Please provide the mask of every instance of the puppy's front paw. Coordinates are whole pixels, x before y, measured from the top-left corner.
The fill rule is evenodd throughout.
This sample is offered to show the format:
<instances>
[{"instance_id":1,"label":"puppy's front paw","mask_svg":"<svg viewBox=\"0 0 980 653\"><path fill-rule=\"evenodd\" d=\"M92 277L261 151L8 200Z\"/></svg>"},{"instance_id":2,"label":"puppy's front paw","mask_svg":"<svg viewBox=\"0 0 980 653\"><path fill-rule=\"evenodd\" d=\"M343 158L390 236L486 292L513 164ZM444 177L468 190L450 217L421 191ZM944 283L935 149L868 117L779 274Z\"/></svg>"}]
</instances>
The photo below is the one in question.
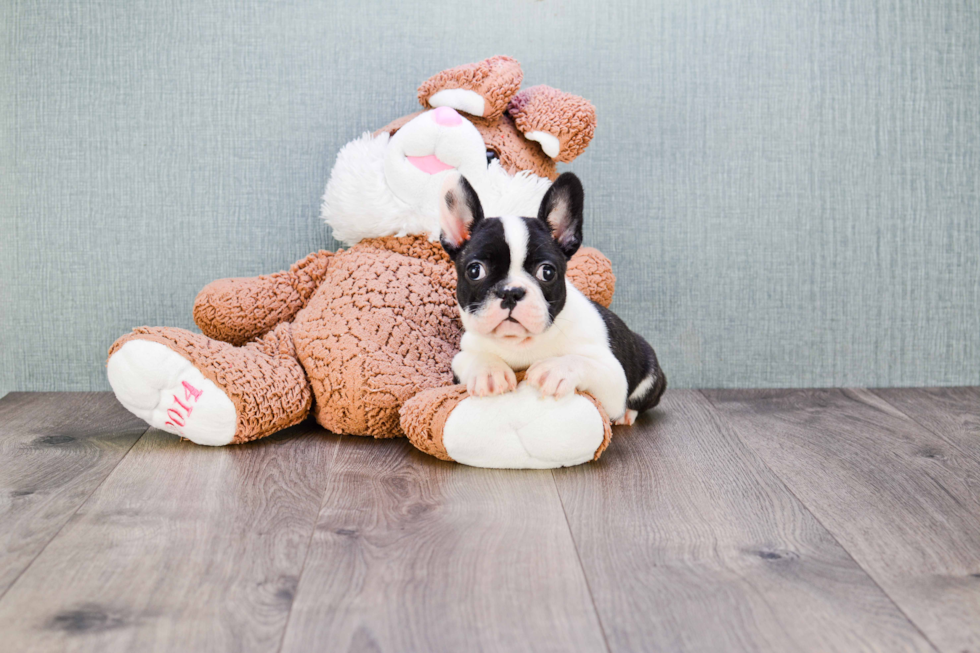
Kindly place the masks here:
<instances>
[{"instance_id":1,"label":"puppy's front paw","mask_svg":"<svg viewBox=\"0 0 980 653\"><path fill-rule=\"evenodd\" d=\"M630 409L627 409L624 415L620 418L613 421L612 422L613 425L621 425L632 426L634 423L638 415L638 411Z\"/></svg>"},{"instance_id":2,"label":"puppy's front paw","mask_svg":"<svg viewBox=\"0 0 980 653\"><path fill-rule=\"evenodd\" d=\"M581 366L569 357L556 357L542 360L534 364L527 370L526 379L529 384L540 391L543 396L551 396L560 398L573 394L581 380Z\"/></svg>"},{"instance_id":3,"label":"puppy's front paw","mask_svg":"<svg viewBox=\"0 0 980 653\"><path fill-rule=\"evenodd\" d=\"M517 383L515 374L512 369L504 365L487 365L479 368L467 381L467 390L470 396L482 397L497 395L512 391L516 388Z\"/></svg>"}]
</instances>

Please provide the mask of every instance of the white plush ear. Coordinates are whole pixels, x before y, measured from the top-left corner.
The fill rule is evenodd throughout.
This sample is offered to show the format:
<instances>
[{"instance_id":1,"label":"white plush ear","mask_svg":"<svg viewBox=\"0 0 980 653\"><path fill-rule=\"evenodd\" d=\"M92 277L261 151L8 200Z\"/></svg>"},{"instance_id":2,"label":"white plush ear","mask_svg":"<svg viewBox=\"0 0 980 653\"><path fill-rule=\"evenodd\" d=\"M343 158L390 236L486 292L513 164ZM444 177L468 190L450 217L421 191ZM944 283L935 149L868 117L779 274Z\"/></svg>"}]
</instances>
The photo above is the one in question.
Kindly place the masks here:
<instances>
[{"instance_id":1,"label":"white plush ear","mask_svg":"<svg viewBox=\"0 0 980 653\"><path fill-rule=\"evenodd\" d=\"M556 242L569 259L581 246L584 202L584 193L581 183L573 173L567 172L559 176L546 193L539 208L538 217L548 225Z\"/></svg>"},{"instance_id":2,"label":"white plush ear","mask_svg":"<svg viewBox=\"0 0 980 653\"><path fill-rule=\"evenodd\" d=\"M483 117L486 105L485 98L472 90L460 89L444 89L433 94L428 101L429 105L433 107L449 107L459 111L462 111L471 115Z\"/></svg>"},{"instance_id":3,"label":"white plush ear","mask_svg":"<svg viewBox=\"0 0 980 653\"><path fill-rule=\"evenodd\" d=\"M441 244L453 259L469 238L474 225L484 217L481 203L475 191L465 178L457 173L450 173L444 181L440 195L440 212Z\"/></svg>"},{"instance_id":4,"label":"white plush ear","mask_svg":"<svg viewBox=\"0 0 980 653\"><path fill-rule=\"evenodd\" d=\"M539 142L546 155L553 159L557 159L560 153L560 142L558 138L549 133L542 131L533 131L525 134L526 139Z\"/></svg>"},{"instance_id":5,"label":"white plush ear","mask_svg":"<svg viewBox=\"0 0 980 653\"><path fill-rule=\"evenodd\" d=\"M596 111L592 104L584 99L544 85L539 85L519 91L510 101L508 112L520 132L529 140L539 142L543 152L555 161L569 163L584 151L592 139L596 125Z\"/></svg>"},{"instance_id":6,"label":"white plush ear","mask_svg":"<svg viewBox=\"0 0 980 653\"><path fill-rule=\"evenodd\" d=\"M444 106L492 121L496 120L507 108L509 101L519 90L523 77L519 63L510 57L495 56L483 61L455 67L438 73L421 84L418 89L418 98L423 107L430 108Z\"/></svg>"}]
</instances>

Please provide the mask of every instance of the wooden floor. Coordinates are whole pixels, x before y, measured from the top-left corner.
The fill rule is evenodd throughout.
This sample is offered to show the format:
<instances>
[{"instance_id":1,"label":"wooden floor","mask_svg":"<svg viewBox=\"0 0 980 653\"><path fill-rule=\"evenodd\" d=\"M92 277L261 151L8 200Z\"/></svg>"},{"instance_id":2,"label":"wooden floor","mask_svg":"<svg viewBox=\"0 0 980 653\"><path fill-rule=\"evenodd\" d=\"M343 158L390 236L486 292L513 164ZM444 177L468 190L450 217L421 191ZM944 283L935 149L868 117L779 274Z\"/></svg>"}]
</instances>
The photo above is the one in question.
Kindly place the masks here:
<instances>
[{"instance_id":1,"label":"wooden floor","mask_svg":"<svg viewBox=\"0 0 980 653\"><path fill-rule=\"evenodd\" d=\"M308 423L258 443L221 449L199 447L150 428L123 410L110 394L11 394L0 400L0 651L505 651L931 651L980 653L980 389L672 391L632 429L615 428L612 445L599 462L554 472L481 470L438 461L400 442L338 437Z\"/></svg>"}]
</instances>

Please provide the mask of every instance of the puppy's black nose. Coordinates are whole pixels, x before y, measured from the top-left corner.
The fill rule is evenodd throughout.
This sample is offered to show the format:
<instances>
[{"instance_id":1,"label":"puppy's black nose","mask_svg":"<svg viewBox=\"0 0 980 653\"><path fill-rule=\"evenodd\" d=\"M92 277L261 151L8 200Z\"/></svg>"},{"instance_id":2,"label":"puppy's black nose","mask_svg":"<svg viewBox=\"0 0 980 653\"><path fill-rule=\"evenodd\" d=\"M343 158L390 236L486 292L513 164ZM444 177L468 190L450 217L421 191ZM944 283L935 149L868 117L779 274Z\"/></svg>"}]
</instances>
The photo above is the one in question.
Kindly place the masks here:
<instances>
[{"instance_id":1,"label":"puppy's black nose","mask_svg":"<svg viewBox=\"0 0 980 653\"><path fill-rule=\"evenodd\" d=\"M522 288L514 287L499 290L495 293L501 298L501 307L507 310L515 308L517 304L526 294L526 290Z\"/></svg>"}]
</instances>

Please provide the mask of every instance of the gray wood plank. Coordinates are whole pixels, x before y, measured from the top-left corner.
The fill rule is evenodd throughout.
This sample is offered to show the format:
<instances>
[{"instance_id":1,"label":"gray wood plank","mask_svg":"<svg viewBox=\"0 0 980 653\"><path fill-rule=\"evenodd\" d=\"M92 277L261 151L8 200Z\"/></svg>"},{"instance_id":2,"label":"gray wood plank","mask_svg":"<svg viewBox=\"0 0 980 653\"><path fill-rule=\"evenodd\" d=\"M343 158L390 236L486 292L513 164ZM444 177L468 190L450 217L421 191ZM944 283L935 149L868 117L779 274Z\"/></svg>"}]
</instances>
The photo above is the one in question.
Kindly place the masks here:
<instances>
[{"instance_id":1,"label":"gray wood plank","mask_svg":"<svg viewBox=\"0 0 980 653\"><path fill-rule=\"evenodd\" d=\"M759 391L705 391L717 409L732 423L737 433L783 480L939 649L953 653L980 650L980 507L960 472L968 463L960 451L872 393L861 390Z\"/></svg>"},{"instance_id":2,"label":"gray wood plank","mask_svg":"<svg viewBox=\"0 0 980 653\"><path fill-rule=\"evenodd\" d=\"M645 415L632 430L616 429L610 448L596 464L555 472L558 488L611 651L932 651L932 647L876 584L764 464L731 431L702 395L694 391L667 391L659 410Z\"/></svg>"},{"instance_id":3,"label":"gray wood plank","mask_svg":"<svg viewBox=\"0 0 980 653\"><path fill-rule=\"evenodd\" d=\"M948 441L964 453L980 461L980 387L937 387L935 388L892 388L872 389L871 392L885 400L924 427Z\"/></svg>"},{"instance_id":4,"label":"gray wood plank","mask_svg":"<svg viewBox=\"0 0 980 653\"><path fill-rule=\"evenodd\" d=\"M342 651L606 651L602 635L574 549L551 474L547 471L513 471L477 469L439 461L416 451L405 441L379 441L346 437L330 465L331 477L282 650L293 653L321 650Z\"/></svg>"},{"instance_id":5,"label":"gray wood plank","mask_svg":"<svg viewBox=\"0 0 980 653\"><path fill-rule=\"evenodd\" d=\"M279 646L326 484L326 460L339 440L317 427L303 425L255 443L223 448L200 447L157 430L150 429L0 601L0 632L8 651L274 651Z\"/></svg>"},{"instance_id":6,"label":"gray wood plank","mask_svg":"<svg viewBox=\"0 0 980 653\"><path fill-rule=\"evenodd\" d=\"M147 429L147 425L124 409L110 393L10 393L0 400L0 597L4 593L111 471Z\"/></svg>"},{"instance_id":7,"label":"gray wood plank","mask_svg":"<svg viewBox=\"0 0 980 653\"><path fill-rule=\"evenodd\" d=\"M921 453L928 457L941 458L948 469L963 481L965 488L976 503L980 505L980 389L973 387L943 387L939 388L903 388L875 389L871 391L908 416L914 421L946 441L951 446Z\"/></svg>"}]
</instances>

